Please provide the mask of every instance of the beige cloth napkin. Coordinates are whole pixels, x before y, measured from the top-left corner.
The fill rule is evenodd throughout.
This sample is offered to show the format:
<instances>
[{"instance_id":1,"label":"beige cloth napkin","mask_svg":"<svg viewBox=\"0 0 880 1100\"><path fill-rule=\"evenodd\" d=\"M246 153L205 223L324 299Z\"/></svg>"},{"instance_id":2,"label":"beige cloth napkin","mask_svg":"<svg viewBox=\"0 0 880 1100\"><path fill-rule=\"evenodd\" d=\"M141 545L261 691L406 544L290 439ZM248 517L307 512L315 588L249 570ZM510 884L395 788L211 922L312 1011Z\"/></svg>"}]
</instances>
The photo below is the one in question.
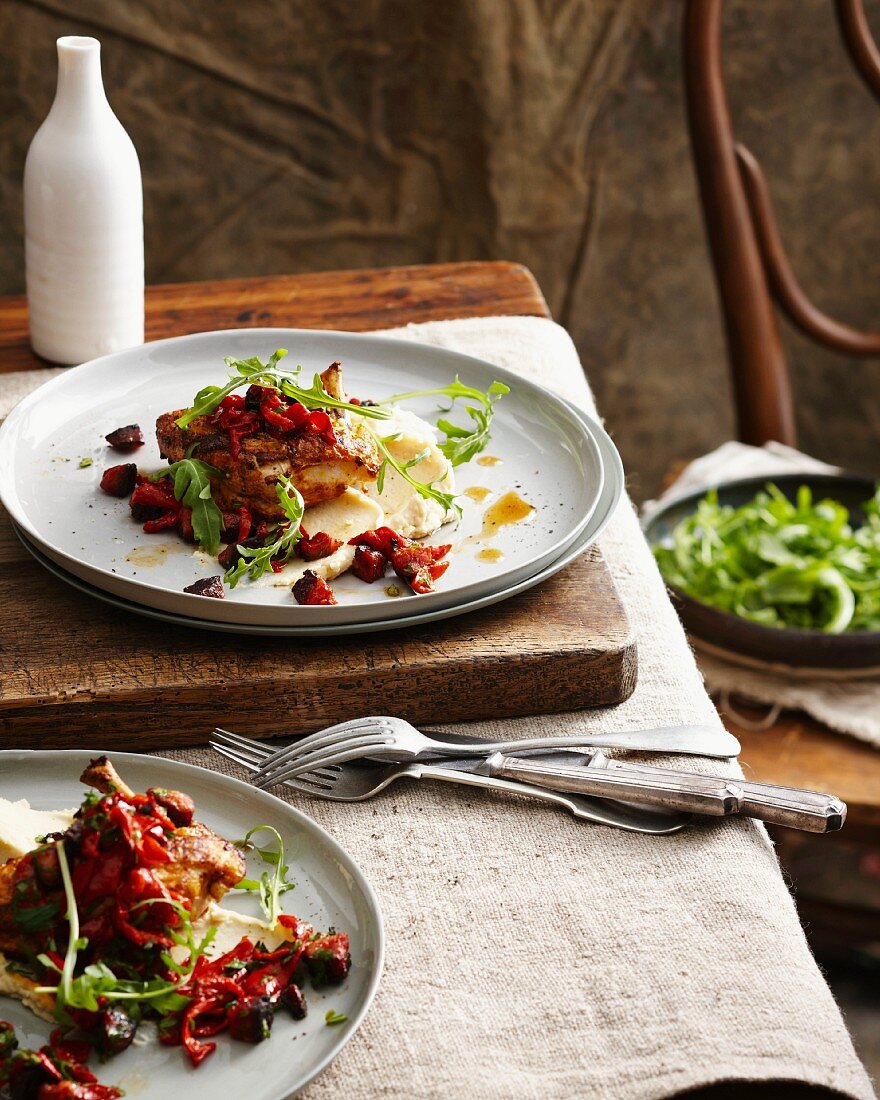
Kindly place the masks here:
<instances>
[{"instance_id":1,"label":"beige cloth napkin","mask_svg":"<svg viewBox=\"0 0 880 1100\"><path fill-rule=\"evenodd\" d=\"M651 838L578 822L557 809L442 784L402 782L370 803L345 805L293 798L355 856L380 897L387 935L387 968L375 1003L357 1036L327 1071L305 1091L308 1098L488 1098L502 1100L555 1097L652 1100L717 1081L806 1082L861 1100L874 1095L828 987L812 959L765 831L748 821L703 825L671 838ZM719 722L630 505L625 501L600 542L639 638L640 680L634 696L616 709L473 724L468 732L505 736ZM491 317L412 326L393 334L478 355L552 387L594 411L576 352L566 332L547 320ZM164 754L235 774L235 769L206 749ZM247 733L247 714L229 714L228 725ZM390 699L376 699L376 712L394 709Z\"/></svg>"},{"instance_id":2,"label":"beige cloth napkin","mask_svg":"<svg viewBox=\"0 0 880 1100\"><path fill-rule=\"evenodd\" d=\"M710 694L738 697L749 702L768 704L770 708L800 709L837 731L849 734L880 748L880 675L866 675L863 671L843 672L835 670L797 669L742 661L708 649L695 639L698 662ZM656 502L647 502L641 511L647 519L658 506L687 493L715 485L721 480L797 472L834 472L838 469L782 444L772 443L760 448L731 441L688 465L667 492Z\"/></svg>"}]
</instances>

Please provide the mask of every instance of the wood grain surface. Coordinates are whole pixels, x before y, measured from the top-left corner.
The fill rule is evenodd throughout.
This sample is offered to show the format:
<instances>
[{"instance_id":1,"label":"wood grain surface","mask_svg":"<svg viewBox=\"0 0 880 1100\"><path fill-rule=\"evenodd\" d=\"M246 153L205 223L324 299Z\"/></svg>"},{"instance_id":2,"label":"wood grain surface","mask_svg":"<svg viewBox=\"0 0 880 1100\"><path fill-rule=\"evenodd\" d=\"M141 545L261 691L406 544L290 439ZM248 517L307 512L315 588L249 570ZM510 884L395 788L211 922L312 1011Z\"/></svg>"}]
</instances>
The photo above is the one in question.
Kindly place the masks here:
<instances>
[{"instance_id":1,"label":"wood grain surface","mask_svg":"<svg viewBox=\"0 0 880 1100\"><path fill-rule=\"evenodd\" d=\"M864 829L868 829L875 846L880 828L880 752L869 744L829 730L827 726L801 713L784 713L767 730L751 728L729 712L721 711L725 726L741 740L743 764L748 774L765 782L830 791L848 803L848 814L845 835L851 841ZM764 710L747 707L737 701L736 710L750 722L760 722Z\"/></svg>"},{"instance_id":2,"label":"wood grain surface","mask_svg":"<svg viewBox=\"0 0 880 1100\"><path fill-rule=\"evenodd\" d=\"M460 316L519 315L549 316L548 308L532 274L522 265L504 262L457 263L230 280L147 287L146 296L146 340L154 340L196 332L245 327L292 327L364 331ZM29 346L26 299L21 296L0 298L0 373L34 369L49 365L35 355Z\"/></svg>"},{"instance_id":3,"label":"wood grain surface","mask_svg":"<svg viewBox=\"0 0 880 1100\"><path fill-rule=\"evenodd\" d=\"M204 742L216 723L256 736L285 735L371 712L392 711L420 724L561 711L620 702L634 690L637 671L636 642L605 564L597 552L587 554L545 584L492 608L418 629L348 638L274 641L170 626L117 610L77 592L42 569L20 545L6 516L0 524L0 600L6 619L0 639L0 733L4 747L75 747L87 742L101 748L141 750ZM445 265L151 288L148 298L148 332L153 337L244 325L331 327L361 330L445 317L508 314L548 315L546 305L530 273L516 264ZM19 299L0 300L0 369L26 369L35 366L26 345L24 307Z\"/></svg>"},{"instance_id":4,"label":"wood grain surface","mask_svg":"<svg viewBox=\"0 0 880 1100\"><path fill-rule=\"evenodd\" d=\"M398 632L335 639L275 640L221 634L153 622L88 598L48 573L23 550L5 516L0 527L0 602L6 610L6 627L0 647L0 733L4 747L74 748L86 743L102 749L141 750L204 742L215 724L258 737L304 732L367 713L394 713L419 724L563 711L619 702L631 693L636 683L636 645L620 602L599 551L590 551L553 579L513 599L473 614Z\"/></svg>"}]
</instances>

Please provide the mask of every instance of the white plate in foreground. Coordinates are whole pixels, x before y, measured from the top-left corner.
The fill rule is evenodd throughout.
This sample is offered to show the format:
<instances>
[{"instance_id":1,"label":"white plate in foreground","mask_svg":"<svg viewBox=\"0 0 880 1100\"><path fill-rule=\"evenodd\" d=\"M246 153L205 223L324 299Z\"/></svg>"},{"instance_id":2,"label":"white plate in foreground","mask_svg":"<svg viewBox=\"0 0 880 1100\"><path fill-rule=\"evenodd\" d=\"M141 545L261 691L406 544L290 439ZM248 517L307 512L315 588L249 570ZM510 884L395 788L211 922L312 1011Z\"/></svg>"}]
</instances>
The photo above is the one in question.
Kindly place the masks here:
<instances>
[{"instance_id":1,"label":"white plate in foreground","mask_svg":"<svg viewBox=\"0 0 880 1100\"><path fill-rule=\"evenodd\" d=\"M272 824L282 836L296 888L284 896L284 911L296 913L323 931L332 926L349 934L352 960L351 974L343 985L319 992L306 988L309 1015L299 1023L279 1011L269 1041L253 1046L219 1036L216 1051L195 1071L181 1048L161 1046L158 1041L132 1048L104 1064L92 1066L102 1083L124 1088L128 1097L144 1100L163 1100L184 1092L189 1100L215 1100L219 1097L241 1097L250 1100L281 1100L302 1087L328 1065L356 1031L375 993L382 971L384 936L378 902L355 861L314 821L275 797L218 773L165 759L117 752L111 756L123 778L137 791L156 785L184 790L194 798L198 817L228 839L242 837L254 824ZM39 810L78 807L86 789L77 779L97 751L0 751L0 796L13 800L25 798ZM51 1026L35 1017L18 1002L0 996L0 1017L14 1024L22 1044L36 1048L46 1042ZM223 904L259 915L253 898L227 895ZM327 1026L324 1017L328 1008L349 1017L342 1025Z\"/></svg>"},{"instance_id":2,"label":"white plate in foreground","mask_svg":"<svg viewBox=\"0 0 880 1100\"><path fill-rule=\"evenodd\" d=\"M193 618L251 625L310 626L386 620L448 607L515 586L559 557L581 535L600 498L604 474L601 455L585 422L559 397L492 364L444 349L373 335L279 329L251 329L204 333L156 342L95 360L55 378L20 402L0 429L0 498L20 528L42 551L69 572L99 588L136 603ZM333 583L338 606L300 607L288 588L242 582L221 601L182 592L193 580L220 572L217 562L203 558L176 536L147 535L131 520L127 502L103 495L97 484L105 467L132 460L147 471L163 467L154 435L155 418L165 411L188 406L196 392L207 384L221 384L227 373L222 357L268 356L279 345L289 349L288 363L304 365L304 378L340 358L348 392L380 401L390 394L445 386L458 374L464 382L485 392L496 378L512 388L497 404L487 456L498 460L494 465L467 464L456 469L458 493L479 485L490 493L481 505L464 496L464 516L458 528L443 527L430 541L454 543L450 566L433 594L388 598L382 584L366 585L349 573ZM481 535L484 512L507 491L515 491L535 508L528 521L501 528L486 541ZM105 446L103 435L132 421L140 424L148 443L132 456L123 456ZM425 397L404 405L429 420L437 419L438 399ZM476 556L487 544L504 558L490 563ZM92 459L92 466L80 468L82 458Z\"/></svg>"}]
</instances>

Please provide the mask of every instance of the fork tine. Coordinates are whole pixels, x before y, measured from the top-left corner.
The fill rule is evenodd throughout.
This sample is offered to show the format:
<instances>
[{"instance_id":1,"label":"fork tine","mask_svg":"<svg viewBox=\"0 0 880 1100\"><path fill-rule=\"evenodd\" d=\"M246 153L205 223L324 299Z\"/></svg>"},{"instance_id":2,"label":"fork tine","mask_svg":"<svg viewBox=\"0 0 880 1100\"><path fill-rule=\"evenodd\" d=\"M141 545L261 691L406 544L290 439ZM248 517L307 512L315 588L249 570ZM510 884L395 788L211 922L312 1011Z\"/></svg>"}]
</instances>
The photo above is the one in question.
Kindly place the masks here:
<instances>
[{"instance_id":1,"label":"fork tine","mask_svg":"<svg viewBox=\"0 0 880 1100\"><path fill-rule=\"evenodd\" d=\"M267 770L264 765L254 775L254 784L261 787L281 781L290 776L325 767L334 762L338 754L352 752L355 756L347 756L346 760L365 756L383 744L371 736L360 736L337 741L303 756L294 758L278 768Z\"/></svg>"},{"instance_id":2,"label":"fork tine","mask_svg":"<svg viewBox=\"0 0 880 1100\"><path fill-rule=\"evenodd\" d=\"M259 770L266 762L272 751L262 742L244 737L219 729L215 729L214 734L209 743L210 747L217 748L222 745L241 754L249 757L249 764L253 763L255 770ZM324 778L335 774L331 769L315 769L316 773L323 773Z\"/></svg>"},{"instance_id":3,"label":"fork tine","mask_svg":"<svg viewBox=\"0 0 880 1100\"><path fill-rule=\"evenodd\" d=\"M257 755L247 750L240 750L232 746L223 745L222 743L213 741L209 743L211 747L229 758L245 764L255 772L259 769L261 762L261 758Z\"/></svg>"},{"instance_id":4,"label":"fork tine","mask_svg":"<svg viewBox=\"0 0 880 1100\"><path fill-rule=\"evenodd\" d=\"M334 784L332 780L322 779L312 772L308 772L294 779L286 781L284 785L313 794L317 795L332 789Z\"/></svg>"},{"instance_id":5,"label":"fork tine","mask_svg":"<svg viewBox=\"0 0 880 1100\"><path fill-rule=\"evenodd\" d=\"M241 754L234 750L222 745L211 743L211 747L219 754L227 758L251 771L255 772L259 769L257 764L247 759Z\"/></svg>"},{"instance_id":6,"label":"fork tine","mask_svg":"<svg viewBox=\"0 0 880 1100\"><path fill-rule=\"evenodd\" d=\"M212 735L214 739L233 747L254 752L262 758L267 759L279 750L272 748L263 741L259 741L244 737L216 727Z\"/></svg>"},{"instance_id":7,"label":"fork tine","mask_svg":"<svg viewBox=\"0 0 880 1100\"><path fill-rule=\"evenodd\" d=\"M216 726L213 732L215 736L227 738L238 743L241 748L249 748L262 750L266 748L266 742L245 737ZM269 752L274 751L269 748Z\"/></svg>"},{"instance_id":8,"label":"fork tine","mask_svg":"<svg viewBox=\"0 0 880 1100\"><path fill-rule=\"evenodd\" d=\"M324 771L308 772L294 779L285 782L285 786L313 796L319 796L324 792L331 789L334 784L335 774L329 768ZM218 743L211 742L211 747L219 754L252 771L256 770L257 764L247 759L244 754Z\"/></svg>"},{"instance_id":9,"label":"fork tine","mask_svg":"<svg viewBox=\"0 0 880 1100\"><path fill-rule=\"evenodd\" d=\"M316 732L276 751L272 755L267 761L267 768L283 765L294 756L298 757L300 753L309 752L316 748L354 734L367 731L375 728L379 720L373 717L365 717L337 724Z\"/></svg>"},{"instance_id":10,"label":"fork tine","mask_svg":"<svg viewBox=\"0 0 880 1100\"><path fill-rule=\"evenodd\" d=\"M287 782L306 773L314 770L315 762L293 765L283 769L280 773L267 777L255 773L252 779L253 784L260 788ZM363 746L358 746L342 751L327 750L327 754L319 760L320 764L325 767L331 764L339 764L351 760L362 759L365 755Z\"/></svg>"},{"instance_id":11,"label":"fork tine","mask_svg":"<svg viewBox=\"0 0 880 1100\"><path fill-rule=\"evenodd\" d=\"M358 746L365 750L381 748L388 740L380 735L372 733L344 737L336 736L315 744L311 750L303 753L298 752L290 753L284 761L273 759L264 761L257 775L257 782L269 781L289 767L295 767L307 770L324 763L324 754L345 750ZM362 755L368 755L366 751Z\"/></svg>"},{"instance_id":12,"label":"fork tine","mask_svg":"<svg viewBox=\"0 0 880 1100\"><path fill-rule=\"evenodd\" d=\"M266 757L267 751L240 745L232 739L221 736L215 736L208 740L210 745L222 745L237 752L244 754L250 759L260 768Z\"/></svg>"},{"instance_id":13,"label":"fork tine","mask_svg":"<svg viewBox=\"0 0 880 1100\"><path fill-rule=\"evenodd\" d=\"M247 752L264 761L271 753L271 750L245 738L240 738L235 735L215 730L209 741L224 744L228 747Z\"/></svg>"}]
</instances>

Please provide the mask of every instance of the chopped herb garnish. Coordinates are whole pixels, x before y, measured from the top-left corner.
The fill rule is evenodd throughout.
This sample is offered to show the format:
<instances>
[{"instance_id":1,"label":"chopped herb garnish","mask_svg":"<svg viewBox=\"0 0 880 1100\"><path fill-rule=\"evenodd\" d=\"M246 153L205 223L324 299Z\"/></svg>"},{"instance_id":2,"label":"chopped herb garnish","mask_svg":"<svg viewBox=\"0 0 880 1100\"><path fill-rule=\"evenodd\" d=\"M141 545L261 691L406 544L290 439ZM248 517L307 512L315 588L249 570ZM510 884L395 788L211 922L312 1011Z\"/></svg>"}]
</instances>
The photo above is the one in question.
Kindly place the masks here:
<instances>
[{"instance_id":1,"label":"chopped herb garnish","mask_svg":"<svg viewBox=\"0 0 880 1100\"><path fill-rule=\"evenodd\" d=\"M347 1015L338 1013L331 1009L326 1012L325 1017L325 1021L326 1025L331 1026L340 1024L346 1022L348 1019Z\"/></svg>"},{"instance_id":2,"label":"chopped herb garnish","mask_svg":"<svg viewBox=\"0 0 880 1100\"><path fill-rule=\"evenodd\" d=\"M399 597L402 591L400 587L395 584L391 584L386 587L385 590L386 595L392 598Z\"/></svg>"},{"instance_id":3,"label":"chopped herb garnish","mask_svg":"<svg viewBox=\"0 0 880 1100\"><path fill-rule=\"evenodd\" d=\"M84 457L79 460L78 468L82 469L90 467L93 465L93 459L89 457Z\"/></svg>"}]
</instances>

